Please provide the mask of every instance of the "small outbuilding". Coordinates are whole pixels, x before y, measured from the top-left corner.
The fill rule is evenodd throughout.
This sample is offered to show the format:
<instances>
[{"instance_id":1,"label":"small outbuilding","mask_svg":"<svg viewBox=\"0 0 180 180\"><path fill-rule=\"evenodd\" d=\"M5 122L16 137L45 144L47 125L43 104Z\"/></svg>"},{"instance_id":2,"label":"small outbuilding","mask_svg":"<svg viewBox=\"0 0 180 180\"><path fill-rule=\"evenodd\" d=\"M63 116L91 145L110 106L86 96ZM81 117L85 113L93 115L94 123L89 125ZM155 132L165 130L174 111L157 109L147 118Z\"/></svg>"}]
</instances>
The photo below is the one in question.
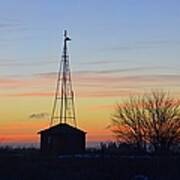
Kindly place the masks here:
<instances>
[{"instance_id":1,"label":"small outbuilding","mask_svg":"<svg viewBox=\"0 0 180 180\"><path fill-rule=\"evenodd\" d=\"M53 126L47 129L45 129L39 132L38 134L40 134L40 148L42 153L47 154L61 155L64 154L79 154L84 152L85 150L85 144L86 144L85 140L86 132L83 131L77 128L72 126L65 123L60 123L60 124Z\"/></svg>"}]
</instances>

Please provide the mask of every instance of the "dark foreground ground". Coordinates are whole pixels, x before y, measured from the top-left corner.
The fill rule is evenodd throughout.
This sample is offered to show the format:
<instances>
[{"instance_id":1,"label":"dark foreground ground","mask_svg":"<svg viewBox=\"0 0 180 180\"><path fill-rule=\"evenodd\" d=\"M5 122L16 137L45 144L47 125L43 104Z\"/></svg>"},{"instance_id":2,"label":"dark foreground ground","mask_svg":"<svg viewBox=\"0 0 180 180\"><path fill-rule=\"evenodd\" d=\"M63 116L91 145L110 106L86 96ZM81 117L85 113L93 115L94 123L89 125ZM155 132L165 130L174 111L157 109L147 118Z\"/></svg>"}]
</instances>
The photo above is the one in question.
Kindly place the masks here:
<instances>
[{"instance_id":1,"label":"dark foreground ground","mask_svg":"<svg viewBox=\"0 0 180 180\"><path fill-rule=\"evenodd\" d=\"M180 157L175 156L171 157L163 157L135 156L100 156L94 155L82 157L83 156L73 157L66 157L50 158L38 156L5 155L0 155L0 180L97 180L134 180L141 180L143 179L141 175L148 177L146 180L180 180Z\"/></svg>"}]
</instances>

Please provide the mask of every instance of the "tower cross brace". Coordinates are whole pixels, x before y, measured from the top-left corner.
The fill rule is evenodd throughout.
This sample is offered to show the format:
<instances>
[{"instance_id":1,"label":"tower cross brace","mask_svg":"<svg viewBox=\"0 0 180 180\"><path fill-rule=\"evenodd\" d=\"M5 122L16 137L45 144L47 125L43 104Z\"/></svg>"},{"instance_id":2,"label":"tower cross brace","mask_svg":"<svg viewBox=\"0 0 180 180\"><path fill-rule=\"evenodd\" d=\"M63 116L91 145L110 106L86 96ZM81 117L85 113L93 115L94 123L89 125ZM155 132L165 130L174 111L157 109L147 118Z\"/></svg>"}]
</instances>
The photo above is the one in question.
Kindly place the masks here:
<instances>
[{"instance_id":1,"label":"tower cross brace","mask_svg":"<svg viewBox=\"0 0 180 180\"><path fill-rule=\"evenodd\" d=\"M76 127L77 125L75 115L75 111L74 94L72 86L71 73L69 62L69 56L67 50L67 42L72 40L67 36L67 32L65 29L64 34L63 51L60 63L58 75L57 83L56 87L55 96L54 102L52 110L50 125L51 126L58 122L59 123L70 123L74 125Z\"/></svg>"}]
</instances>

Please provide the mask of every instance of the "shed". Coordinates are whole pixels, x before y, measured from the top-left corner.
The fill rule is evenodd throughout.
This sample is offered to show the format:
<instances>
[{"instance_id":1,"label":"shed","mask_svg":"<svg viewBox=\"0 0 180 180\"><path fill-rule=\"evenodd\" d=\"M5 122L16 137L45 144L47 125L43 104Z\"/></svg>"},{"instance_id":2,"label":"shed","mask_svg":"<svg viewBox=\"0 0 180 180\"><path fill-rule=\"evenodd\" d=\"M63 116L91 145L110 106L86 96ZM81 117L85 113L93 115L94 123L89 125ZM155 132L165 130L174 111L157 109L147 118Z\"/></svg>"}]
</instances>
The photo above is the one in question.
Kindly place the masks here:
<instances>
[{"instance_id":1,"label":"shed","mask_svg":"<svg viewBox=\"0 0 180 180\"><path fill-rule=\"evenodd\" d=\"M41 131L37 133L40 134L40 148L42 153L49 154L56 154L54 155L63 154L76 154L83 153L85 150L85 144L86 144L85 140L86 132L83 131L77 128L72 126L65 123L60 123L60 124L53 126L47 129L41 130Z\"/></svg>"}]
</instances>

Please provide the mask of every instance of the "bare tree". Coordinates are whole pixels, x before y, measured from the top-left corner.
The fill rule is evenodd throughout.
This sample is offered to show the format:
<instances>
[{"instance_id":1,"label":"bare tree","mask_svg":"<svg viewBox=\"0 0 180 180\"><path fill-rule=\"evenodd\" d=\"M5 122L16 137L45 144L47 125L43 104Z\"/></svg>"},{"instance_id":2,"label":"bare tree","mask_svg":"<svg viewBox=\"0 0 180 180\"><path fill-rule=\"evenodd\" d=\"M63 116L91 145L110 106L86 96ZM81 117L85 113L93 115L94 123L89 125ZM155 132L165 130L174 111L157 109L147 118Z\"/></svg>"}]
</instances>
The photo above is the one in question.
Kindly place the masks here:
<instances>
[{"instance_id":1,"label":"bare tree","mask_svg":"<svg viewBox=\"0 0 180 180\"><path fill-rule=\"evenodd\" d=\"M180 144L180 106L179 101L174 99L170 97L168 93L163 92L159 92L155 91L157 92L152 92L150 96L146 96L146 107L148 114L148 121L146 121L148 135L147 133L147 140L153 147L156 152L158 151L161 152L166 152L170 151L173 146L178 144L179 142Z\"/></svg>"},{"instance_id":2,"label":"bare tree","mask_svg":"<svg viewBox=\"0 0 180 180\"><path fill-rule=\"evenodd\" d=\"M154 91L149 94L146 94L140 97L130 97L126 102L117 105L115 112L112 117L112 130L116 137L118 141L127 143L136 144L139 149L144 149L147 143L148 144L153 147L154 151L159 152L166 152L170 151L172 147L180 142L180 105L177 100L170 97L168 93L158 91Z\"/></svg>"}]
</instances>

